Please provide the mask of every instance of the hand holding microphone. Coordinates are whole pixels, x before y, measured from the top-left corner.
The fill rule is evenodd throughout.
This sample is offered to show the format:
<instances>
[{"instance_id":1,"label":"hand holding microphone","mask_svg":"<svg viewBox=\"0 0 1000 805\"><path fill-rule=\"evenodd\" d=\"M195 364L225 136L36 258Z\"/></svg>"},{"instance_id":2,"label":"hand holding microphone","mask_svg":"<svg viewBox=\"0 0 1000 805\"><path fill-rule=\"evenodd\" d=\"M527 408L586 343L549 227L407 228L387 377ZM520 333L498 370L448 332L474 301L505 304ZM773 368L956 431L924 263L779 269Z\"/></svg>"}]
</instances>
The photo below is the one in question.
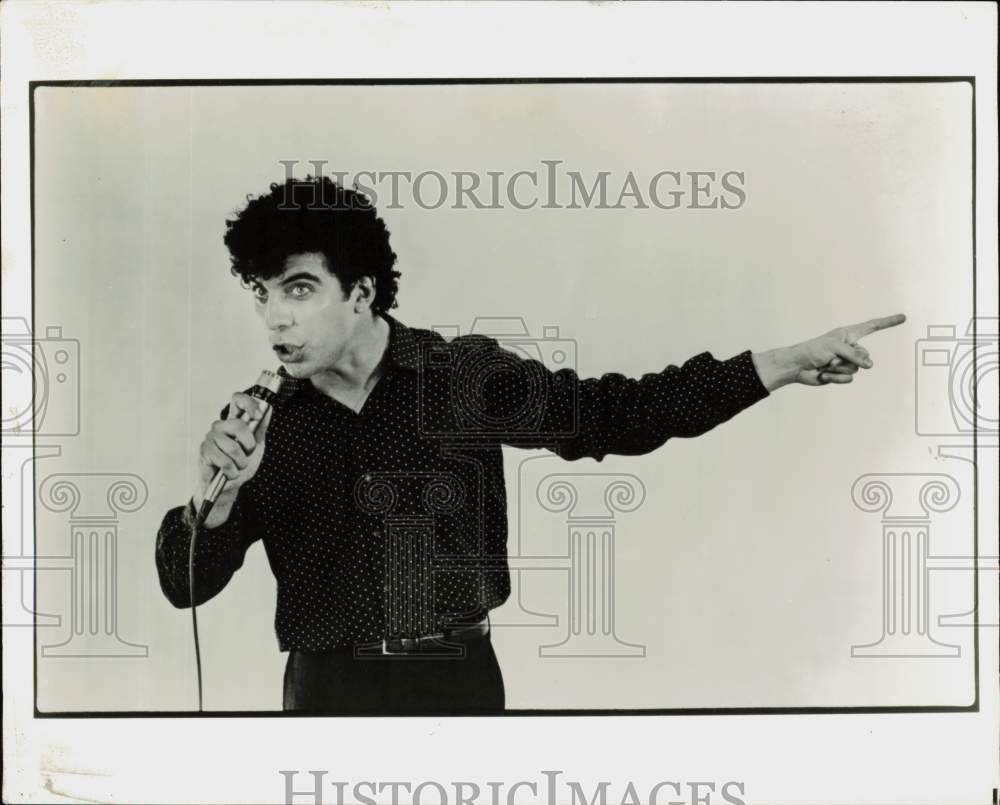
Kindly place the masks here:
<instances>
[{"instance_id":1,"label":"hand holding microphone","mask_svg":"<svg viewBox=\"0 0 1000 805\"><path fill-rule=\"evenodd\" d=\"M239 489L257 473L264 451L265 436L272 413L271 404L281 384L281 377L271 371L264 371L249 394L240 392L231 397L227 418L214 421L200 447L198 464L199 486L193 497L194 508L200 512L204 501L209 501L209 506L215 504L204 523L206 527L212 528L226 521Z\"/></svg>"}]
</instances>

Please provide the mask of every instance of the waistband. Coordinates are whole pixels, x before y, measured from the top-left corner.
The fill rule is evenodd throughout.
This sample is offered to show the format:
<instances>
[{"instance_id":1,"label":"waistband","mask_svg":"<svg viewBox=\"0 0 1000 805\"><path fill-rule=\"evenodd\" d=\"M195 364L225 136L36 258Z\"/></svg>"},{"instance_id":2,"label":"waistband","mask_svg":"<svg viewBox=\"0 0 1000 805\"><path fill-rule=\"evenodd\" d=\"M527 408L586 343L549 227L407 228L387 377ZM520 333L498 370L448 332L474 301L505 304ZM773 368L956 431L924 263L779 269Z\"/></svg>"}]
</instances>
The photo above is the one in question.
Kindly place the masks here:
<instances>
[{"instance_id":1,"label":"waistband","mask_svg":"<svg viewBox=\"0 0 1000 805\"><path fill-rule=\"evenodd\" d=\"M434 652L447 647L446 644L465 643L475 642L488 636L490 632L489 620L488 616L477 623L445 630L439 633L414 637L398 637L382 639L382 654L405 654Z\"/></svg>"},{"instance_id":2,"label":"waistband","mask_svg":"<svg viewBox=\"0 0 1000 805\"><path fill-rule=\"evenodd\" d=\"M292 653L317 657L332 655L352 654L356 656L382 656L414 654L431 654L448 655L461 652L457 644L473 643L488 638L490 631L489 616L478 622L448 629L435 633L420 636L383 638L380 642L341 646L319 651L292 649Z\"/></svg>"}]
</instances>

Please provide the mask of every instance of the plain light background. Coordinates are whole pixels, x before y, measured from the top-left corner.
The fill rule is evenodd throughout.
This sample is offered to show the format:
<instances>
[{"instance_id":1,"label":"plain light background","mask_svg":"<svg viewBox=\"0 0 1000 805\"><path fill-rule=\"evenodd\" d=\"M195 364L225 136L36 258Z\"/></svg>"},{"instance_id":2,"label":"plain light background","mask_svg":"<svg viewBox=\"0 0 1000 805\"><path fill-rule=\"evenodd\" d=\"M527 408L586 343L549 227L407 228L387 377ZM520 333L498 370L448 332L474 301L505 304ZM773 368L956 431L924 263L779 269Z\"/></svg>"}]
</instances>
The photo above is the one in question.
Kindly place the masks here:
<instances>
[{"instance_id":1,"label":"plain light background","mask_svg":"<svg viewBox=\"0 0 1000 805\"><path fill-rule=\"evenodd\" d=\"M617 519L617 634L648 647L643 659L540 659L538 645L559 642L565 631L566 575L535 570L522 576L525 606L560 617L558 628L498 628L494 636L511 708L777 707L966 704L972 700L971 630L935 630L938 639L963 646L960 660L857 660L849 647L877 640L881 631L881 528L878 517L853 507L850 486L863 473L948 473L971 491L971 466L934 458L935 441L915 434L915 344L932 324L966 325L972 312L970 87L936 84L44 88L35 92L36 329L57 324L80 344L81 434L35 468L38 484L50 473L133 473L146 480L150 499L119 527L118 616L122 638L150 646L147 660L107 661L38 658L38 707L43 710L184 710L196 705L190 611L173 609L160 592L152 555L156 530L166 509L184 502L193 490L196 446L228 397L275 363L248 295L228 272L223 220L284 175L281 159L326 159L330 170L542 171L542 159L561 159L565 170L610 171L615 189L630 169L641 180L663 170L743 170L747 203L739 210L459 210L383 209L403 276L395 315L410 326L469 325L476 316L521 316L534 334L553 324L576 343L581 377L616 371L635 377L710 349L717 358L790 344L866 318L904 311L908 323L865 340L877 366L846 387L787 387L702 438L671 441L650 455L567 462L505 447L512 547L520 534L523 553L564 552L566 523L518 500L538 472L632 474L647 490L642 507ZM255 545L229 587L199 610L207 709L280 709L283 662L273 633L274 583L261 545ZM954 511L933 518L931 551L958 555L972 552L971 498L966 494ZM938 573L932 582L932 617L971 608L971 574ZM38 555L68 551L67 517L38 509ZM65 578L39 573L39 609L68 613ZM38 645L63 640L62 631L42 629Z\"/></svg>"}]
</instances>

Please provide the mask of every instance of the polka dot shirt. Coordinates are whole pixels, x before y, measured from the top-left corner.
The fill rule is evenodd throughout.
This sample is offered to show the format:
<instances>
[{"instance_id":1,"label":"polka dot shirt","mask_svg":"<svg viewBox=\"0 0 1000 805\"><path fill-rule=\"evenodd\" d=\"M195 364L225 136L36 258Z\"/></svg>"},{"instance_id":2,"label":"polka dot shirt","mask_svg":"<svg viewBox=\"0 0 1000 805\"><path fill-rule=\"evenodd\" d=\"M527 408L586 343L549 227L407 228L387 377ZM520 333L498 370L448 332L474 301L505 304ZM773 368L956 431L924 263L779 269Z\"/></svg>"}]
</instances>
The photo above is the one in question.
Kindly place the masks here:
<instances>
[{"instance_id":1,"label":"polka dot shirt","mask_svg":"<svg viewBox=\"0 0 1000 805\"><path fill-rule=\"evenodd\" d=\"M548 449L568 460L649 453L672 437L692 437L708 431L769 394L755 371L749 350L721 362L705 351L682 364L634 379L613 372L582 381L571 367L550 371L536 355L506 349L494 338L472 334L447 341L435 332L408 327L384 313L391 329L385 371L358 412L286 373L267 434L265 452L256 475L241 488L227 522L198 534L195 559L196 605L215 597L242 565L247 548L260 539L277 582L275 628L280 650L315 650L374 643L386 637L429 634L479 619L509 597L506 495L501 445ZM194 512L191 503L167 511L156 538L156 562L162 591L176 607L189 607L188 556Z\"/></svg>"}]
</instances>

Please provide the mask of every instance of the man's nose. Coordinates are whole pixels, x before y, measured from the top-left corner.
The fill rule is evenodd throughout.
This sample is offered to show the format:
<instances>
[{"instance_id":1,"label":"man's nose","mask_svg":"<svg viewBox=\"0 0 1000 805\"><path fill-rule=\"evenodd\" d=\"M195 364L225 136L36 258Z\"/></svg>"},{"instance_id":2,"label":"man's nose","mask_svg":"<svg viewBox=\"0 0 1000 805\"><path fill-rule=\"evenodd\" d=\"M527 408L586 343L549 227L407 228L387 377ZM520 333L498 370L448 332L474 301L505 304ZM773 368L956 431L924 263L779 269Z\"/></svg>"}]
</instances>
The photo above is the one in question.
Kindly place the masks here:
<instances>
[{"instance_id":1,"label":"man's nose","mask_svg":"<svg viewBox=\"0 0 1000 805\"><path fill-rule=\"evenodd\" d=\"M292 324L292 319L289 307L279 299L275 299L273 296L269 298L264 307L264 320L268 329L278 329L287 327Z\"/></svg>"}]
</instances>

